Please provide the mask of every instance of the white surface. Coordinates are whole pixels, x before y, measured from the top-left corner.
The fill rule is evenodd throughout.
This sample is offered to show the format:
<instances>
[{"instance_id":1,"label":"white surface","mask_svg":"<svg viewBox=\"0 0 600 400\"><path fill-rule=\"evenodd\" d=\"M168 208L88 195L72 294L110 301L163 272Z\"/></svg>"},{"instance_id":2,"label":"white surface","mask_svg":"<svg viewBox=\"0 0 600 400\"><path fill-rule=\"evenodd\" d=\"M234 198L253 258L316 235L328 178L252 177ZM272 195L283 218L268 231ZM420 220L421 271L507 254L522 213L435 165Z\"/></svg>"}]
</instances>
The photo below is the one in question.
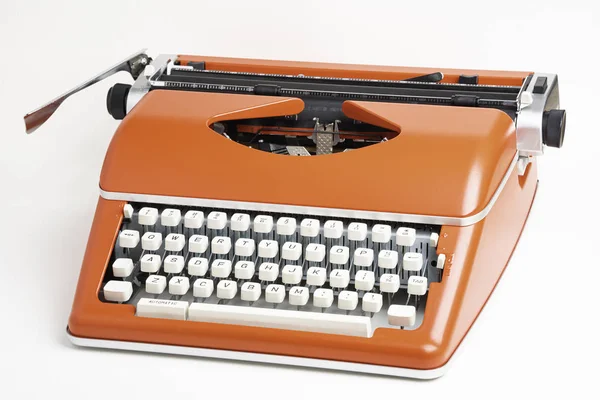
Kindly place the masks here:
<instances>
[{"instance_id":1,"label":"white surface","mask_svg":"<svg viewBox=\"0 0 600 400\"><path fill-rule=\"evenodd\" d=\"M113 393L132 398L201 397L226 391L231 397L264 398L269 393L285 393L286 399L325 397L371 398L374 392L405 397L440 398L452 393L466 399L505 399L516 392L523 396L563 396L587 398L597 390L596 379L600 349L598 319L598 264L590 254L597 245L598 201L594 180L600 168L600 136L598 132L598 59L594 47L600 34L600 14L596 2L554 1L506 1L488 6L481 2L342 2L302 1L285 5L281 2L192 2L171 7L163 2L106 2L93 5L89 2L3 2L0 6L0 46L4 62L0 63L0 112L2 124L0 154L1 208L6 211L1 236L4 322L0 335L0 379L5 397L40 397L51 394L65 398L103 399ZM66 101L46 124L31 136L25 136L22 115L141 47L148 47L156 54L162 52L357 63L542 71L559 73L561 105L568 110L566 142L562 150L548 149L540 162L540 187L526 228L503 278L445 377L428 383L345 373L183 357L73 348L64 333L98 196L97 182L107 146L117 123L105 111L105 93L114 82L129 82L124 72ZM561 289L570 269L586 275L576 296L565 296ZM199 377L211 385L167 384L180 381L182 374ZM137 377L160 376L160 384L136 385ZM43 233L44 238L33 247L18 238ZM556 314L570 315L570 325L561 326L554 323ZM256 383L267 375L274 386L258 390ZM30 295L23 297L20 282L28 282ZM19 307L9 305L17 298Z\"/></svg>"}]
</instances>

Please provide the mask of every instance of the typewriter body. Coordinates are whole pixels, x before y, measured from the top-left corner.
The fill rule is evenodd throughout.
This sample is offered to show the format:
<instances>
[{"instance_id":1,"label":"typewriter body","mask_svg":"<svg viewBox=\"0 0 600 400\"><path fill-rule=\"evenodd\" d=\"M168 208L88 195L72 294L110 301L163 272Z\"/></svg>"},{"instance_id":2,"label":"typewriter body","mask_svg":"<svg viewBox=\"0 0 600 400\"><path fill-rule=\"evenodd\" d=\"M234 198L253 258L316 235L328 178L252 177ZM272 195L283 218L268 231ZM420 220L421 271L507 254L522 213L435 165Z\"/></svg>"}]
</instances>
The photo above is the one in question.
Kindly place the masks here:
<instances>
[{"instance_id":1,"label":"typewriter body","mask_svg":"<svg viewBox=\"0 0 600 400\"><path fill-rule=\"evenodd\" d=\"M537 190L537 161L546 146L562 146L566 113L559 109L557 76L553 74L343 65L172 55L151 58L141 51L24 118L30 132L43 123L69 95L121 69L132 73L134 85L116 84L107 96L108 111L121 122L108 149L100 178L100 194L67 330L70 338L77 345L277 363L430 379L441 375L489 298L515 248Z\"/></svg>"}]
</instances>

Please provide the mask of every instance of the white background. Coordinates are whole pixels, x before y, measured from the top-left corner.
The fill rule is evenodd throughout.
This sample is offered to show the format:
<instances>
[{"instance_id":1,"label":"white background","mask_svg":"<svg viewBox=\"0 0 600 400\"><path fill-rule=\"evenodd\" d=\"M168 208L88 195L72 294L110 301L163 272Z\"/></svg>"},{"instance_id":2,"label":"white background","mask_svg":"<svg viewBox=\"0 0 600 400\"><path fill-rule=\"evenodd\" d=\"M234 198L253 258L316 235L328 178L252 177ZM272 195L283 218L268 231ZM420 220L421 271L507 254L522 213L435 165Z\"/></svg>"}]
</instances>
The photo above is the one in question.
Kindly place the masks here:
<instances>
[{"instance_id":1,"label":"white background","mask_svg":"<svg viewBox=\"0 0 600 400\"><path fill-rule=\"evenodd\" d=\"M65 398L171 398L218 396L222 398L428 398L432 397L505 398L509 394L596 397L600 340L598 224L599 119L598 47L600 16L596 2L578 4L574 1L508 2L382 2L364 1L352 2L282 1L140 2L16 2L0 2L0 286L0 398L21 398L51 394ZM105 92L114 82L129 82L124 72L68 100L53 118L32 136L25 136L22 115L143 46L153 53L180 53L313 61L556 72L560 76L561 106L568 110L567 134L563 150L549 149L540 161L540 184L535 203L522 238L507 271L448 374L439 380L424 382L316 370L146 354L79 349L69 345L64 332L98 195L98 178L107 145L117 124L105 111Z\"/></svg>"}]
</instances>

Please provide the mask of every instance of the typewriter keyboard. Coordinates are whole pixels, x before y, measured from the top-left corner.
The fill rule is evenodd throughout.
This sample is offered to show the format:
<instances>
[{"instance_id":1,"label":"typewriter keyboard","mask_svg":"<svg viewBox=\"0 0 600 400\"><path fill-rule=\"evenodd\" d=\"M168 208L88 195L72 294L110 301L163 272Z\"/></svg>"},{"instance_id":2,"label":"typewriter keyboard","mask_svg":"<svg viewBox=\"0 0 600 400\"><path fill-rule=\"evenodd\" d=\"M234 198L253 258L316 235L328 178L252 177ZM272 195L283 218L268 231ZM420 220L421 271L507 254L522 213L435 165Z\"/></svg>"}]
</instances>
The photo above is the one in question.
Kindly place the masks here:
<instances>
[{"instance_id":1,"label":"typewriter keyboard","mask_svg":"<svg viewBox=\"0 0 600 400\"><path fill-rule=\"evenodd\" d=\"M233 210L197 208L131 203L125 206L123 220L99 295L100 301L135 304L137 317L161 318L275 328L370 337L376 328L416 329L421 323L426 303L429 283L440 281L445 257L435 255L440 226L379 221Z\"/></svg>"}]
</instances>

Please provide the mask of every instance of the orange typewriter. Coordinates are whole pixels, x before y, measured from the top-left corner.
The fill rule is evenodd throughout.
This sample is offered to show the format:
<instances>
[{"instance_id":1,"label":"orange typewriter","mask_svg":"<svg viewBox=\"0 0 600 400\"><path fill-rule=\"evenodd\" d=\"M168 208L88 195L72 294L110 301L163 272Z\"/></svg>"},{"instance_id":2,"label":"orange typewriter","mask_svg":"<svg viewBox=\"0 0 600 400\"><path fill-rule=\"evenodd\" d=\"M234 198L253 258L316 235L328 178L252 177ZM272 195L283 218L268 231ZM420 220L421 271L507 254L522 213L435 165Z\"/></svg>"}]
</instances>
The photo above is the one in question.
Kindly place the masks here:
<instances>
[{"instance_id":1,"label":"orange typewriter","mask_svg":"<svg viewBox=\"0 0 600 400\"><path fill-rule=\"evenodd\" d=\"M489 298L511 256L527 218L537 188L537 161L546 146L562 147L566 113L560 109L556 74L326 64L174 55L149 56L142 50L25 117L28 133L42 125L68 96L118 71L129 71L135 80L132 85L117 84L108 91L108 112L121 122L108 149L100 178L100 194L68 326L68 336L77 345L296 365L419 378L440 377Z\"/></svg>"}]
</instances>

